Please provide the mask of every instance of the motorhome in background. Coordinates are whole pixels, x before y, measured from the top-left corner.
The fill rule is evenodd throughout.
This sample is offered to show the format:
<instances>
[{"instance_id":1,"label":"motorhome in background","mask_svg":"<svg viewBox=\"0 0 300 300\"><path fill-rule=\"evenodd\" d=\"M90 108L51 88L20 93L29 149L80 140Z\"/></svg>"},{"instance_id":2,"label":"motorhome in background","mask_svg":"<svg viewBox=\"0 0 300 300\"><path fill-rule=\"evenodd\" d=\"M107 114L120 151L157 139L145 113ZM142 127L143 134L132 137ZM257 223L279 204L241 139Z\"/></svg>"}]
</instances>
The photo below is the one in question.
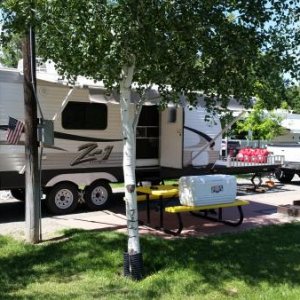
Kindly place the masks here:
<instances>
[{"instance_id":1,"label":"motorhome in background","mask_svg":"<svg viewBox=\"0 0 300 300\"><path fill-rule=\"evenodd\" d=\"M45 145L42 157L42 165L41 182L43 191L46 195L46 204L51 211L58 214L72 212L78 204L80 194L84 194L84 200L90 209L102 209L108 206L112 191L109 183L118 182L123 182L122 157L123 145L120 112L120 107L118 103L118 95L107 96L107 92L101 83L79 77L75 85L71 87L57 75L52 63L39 66L37 74L37 93L41 108L45 119L54 121L54 145ZM145 105L142 110L136 132L136 172L138 181L153 178L161 179L168 178L178 178L183 175L190 174L197 174L215 163L219 156L221 144L221 136L217 136L221 129L220 121L217 116L209 115L205 108L199 106L195 109L191 109L185 105L182 98L182 106L171 105L163 111L159 111L156 105ZM18 145L8 145L6 141L6 133L9 116L19 120L24 120L23 76L21 70L1 68L0 76L0 190L10 190L15 198L24 198L24 133ZM157 91L152 91L154 97L158 96ZM133 101L138 94L132 93ZM82 188L84 193L78 193ZM132 114L134 107L132 103Z\"/></svg>"},{"instance_id":2,"label":"motorhome in background","mask_svg":"<svg viewBox=\"0 0 300 300\"><path fill-rule=\"evenodd\" d=\"M296 175L300 176L300 114L294 114L294 113L282 110L278 112L282 114L282 120L281 124L286 130L285 135L279 136L271 142L267 143L267 149L275 155L283 155L285 159L284 165L279 168L275 174L278 180L283 183L289 183L294 177Z\"/></svg>"}]
</instances>

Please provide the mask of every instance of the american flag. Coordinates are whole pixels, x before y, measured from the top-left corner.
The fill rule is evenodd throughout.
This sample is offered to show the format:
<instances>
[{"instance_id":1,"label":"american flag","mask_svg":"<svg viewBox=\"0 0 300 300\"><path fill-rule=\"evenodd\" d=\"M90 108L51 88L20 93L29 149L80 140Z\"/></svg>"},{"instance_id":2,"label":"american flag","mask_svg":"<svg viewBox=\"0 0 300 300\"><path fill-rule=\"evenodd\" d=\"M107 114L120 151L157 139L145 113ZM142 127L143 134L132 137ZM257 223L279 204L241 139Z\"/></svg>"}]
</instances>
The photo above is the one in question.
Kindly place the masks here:
<instances>
[{"instance_id":1,"label":"american flag","mask_svg":"<svg viewBox=\"0 0 300 300\"><path fill-rule=\"evenodd\" d=\"M24 127L24 123L11 117L9 117L9 121L7 133L7 142L10 144L17 144L19 141Z\"/></svg>"}]
</instances>

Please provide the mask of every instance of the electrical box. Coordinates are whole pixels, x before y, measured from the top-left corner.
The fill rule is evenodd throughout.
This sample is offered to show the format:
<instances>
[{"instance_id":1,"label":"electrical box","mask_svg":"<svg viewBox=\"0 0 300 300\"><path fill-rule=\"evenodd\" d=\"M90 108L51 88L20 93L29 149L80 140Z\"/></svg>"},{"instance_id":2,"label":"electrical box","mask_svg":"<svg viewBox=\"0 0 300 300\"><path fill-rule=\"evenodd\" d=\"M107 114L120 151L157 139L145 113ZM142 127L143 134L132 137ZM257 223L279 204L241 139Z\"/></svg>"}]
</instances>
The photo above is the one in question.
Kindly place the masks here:
<instances>
[{"instance_id":1,"label":"electrical box","mask_svg":"<svg viewBox=\"0 0 300 300\"><path fill-rule=\"evenodd\" d=\"M54 144L54 124L52 120L40 120L39 124L38 125L38 141L42 143L47 146L53 146Z\"/></svg>"}]
</instances>

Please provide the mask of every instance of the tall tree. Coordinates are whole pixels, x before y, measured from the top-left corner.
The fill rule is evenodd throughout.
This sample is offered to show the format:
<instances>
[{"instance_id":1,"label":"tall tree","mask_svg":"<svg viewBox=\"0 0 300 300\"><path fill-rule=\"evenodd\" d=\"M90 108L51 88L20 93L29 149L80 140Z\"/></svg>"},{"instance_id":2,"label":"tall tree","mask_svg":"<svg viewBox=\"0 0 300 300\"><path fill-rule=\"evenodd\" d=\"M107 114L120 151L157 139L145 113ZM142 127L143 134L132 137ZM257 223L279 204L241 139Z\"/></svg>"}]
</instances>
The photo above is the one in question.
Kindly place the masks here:
<instances>
[{"instance_id":1,"label":"tall tree","mask_svg":"<svg viewBox=\"0 0 300 300\"><path fill-rule=\"evenodd\" d=\"M282 118L277 114L273 111L267 111L264 107L264 103L259 99L254 106L253 109L245 119L237 122L237 128L238 132L251 132L252 140L271 140L275 137L281 135L285 132L284 128L281 125Z\"/></svg>"},{"instance_id":2,"label":"tall tree","mask_svg":"<svg viewBox=\"0 0 300 300\"><path fill-rule=\"evenodd\" d=\"M21 35L16 34L12 36L12 38L7 42L9 43L5 43L1 50L0 55L0 63L5 66L8 67L12 67L16 68L20 59L22 58L22 40L20 36Z\"/></svg>"},{"instance_id":3,"label":"tall tree","mask_svg":"<svg viewBox=\"0 0 300 300\"><path fill-rule=\"evenodd\" d=\"M217 100L222 100L224 107L228 103L229 95L234 95L246 105L251 104L249 100L256 90L255 84L265 79L265 72L261 73L256 67L263 54L266 59L276 58L277 73L292 67L295 76L298 70L293 66L296 59L291 50L295 49L289 39L293 34L292 28L288 25L293 23L298 0L263 1L243 0L228 1L192 0L184 1L164 0L146 0L142 1L130 0L88 0L82 1L64 0L40 1L36 3L38 39L40 55L55 62L58 70L69 78L80 75L103 81L108 89L117 89L120 94L121 112L123 124L124 146L124 172L126 191L126 211L128 222L128 255L133 256L140 255L140 251L135 185L135 128L143 101L147 94L147 90L156 84L161 95L160 104L164 108L169 101L178 102L179 95L184 94L190 103L195 104L195 91L200 91L204 94L208 107L213 108ZM24 8L30 1L5 0L3 7L6 13L5 29L8 34L10 29L21 30L27 19ZM135 105L136 109L134 117L129 114L130 96L133 81L141 97ZM264 68L272 68L272 64L265 63Z\"/></svg>"},{"instance_id":4,"label":"tall tree","mask_svg":"<svg viewBox=\"0 0 300 300\"><path fill-rule=\"evenodd\" d=\"M287 88L287 102L291 110L295 111L294 112L299 114L300 112L300 86L295 85Z\"/></svg>"}]
</instances>

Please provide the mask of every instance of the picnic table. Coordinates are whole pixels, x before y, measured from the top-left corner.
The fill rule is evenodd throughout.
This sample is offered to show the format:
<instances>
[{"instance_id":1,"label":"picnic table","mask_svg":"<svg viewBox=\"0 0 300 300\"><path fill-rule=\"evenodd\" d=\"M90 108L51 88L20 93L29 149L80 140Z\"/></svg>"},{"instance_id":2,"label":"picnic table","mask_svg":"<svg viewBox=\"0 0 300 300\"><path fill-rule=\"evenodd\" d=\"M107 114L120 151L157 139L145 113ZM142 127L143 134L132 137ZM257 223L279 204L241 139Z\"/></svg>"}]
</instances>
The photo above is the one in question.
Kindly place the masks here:
<instances>
[{"instance_id":1,"label":"picnic table","mask_svg":"<svg viewBox=\"0 0 300 300\"><path fill-rule=\"evenodd\" d=\"M219 203L208 205L187 206L183 205L173 205L165 207L164 202L173 198L179 198L179 190L177 185L156 185L154 186L146 186L137 187L138 197L137 202L146 201L147 207L147 224L151 224L150 215L150 201L159 201L159 211L160 215L159 222L159 229L167 233L174 235L180 235L183 228L183 222L181 216L182 213L188 212L197 217L208 219L212 221L222 222L227 225L234 226L238 226L242 224L244 216L242 210L242 206L250 204L248 201L236 199L230 203ZM164 212L178 215L177 216L178 224L178 228L176 231L164 228ZM237 207L239 215L239 219L236 221L224 220L222 210L230 207ZM218 211L215 216L210 213L217 209Z\"/></svg>"}]
</instances>

